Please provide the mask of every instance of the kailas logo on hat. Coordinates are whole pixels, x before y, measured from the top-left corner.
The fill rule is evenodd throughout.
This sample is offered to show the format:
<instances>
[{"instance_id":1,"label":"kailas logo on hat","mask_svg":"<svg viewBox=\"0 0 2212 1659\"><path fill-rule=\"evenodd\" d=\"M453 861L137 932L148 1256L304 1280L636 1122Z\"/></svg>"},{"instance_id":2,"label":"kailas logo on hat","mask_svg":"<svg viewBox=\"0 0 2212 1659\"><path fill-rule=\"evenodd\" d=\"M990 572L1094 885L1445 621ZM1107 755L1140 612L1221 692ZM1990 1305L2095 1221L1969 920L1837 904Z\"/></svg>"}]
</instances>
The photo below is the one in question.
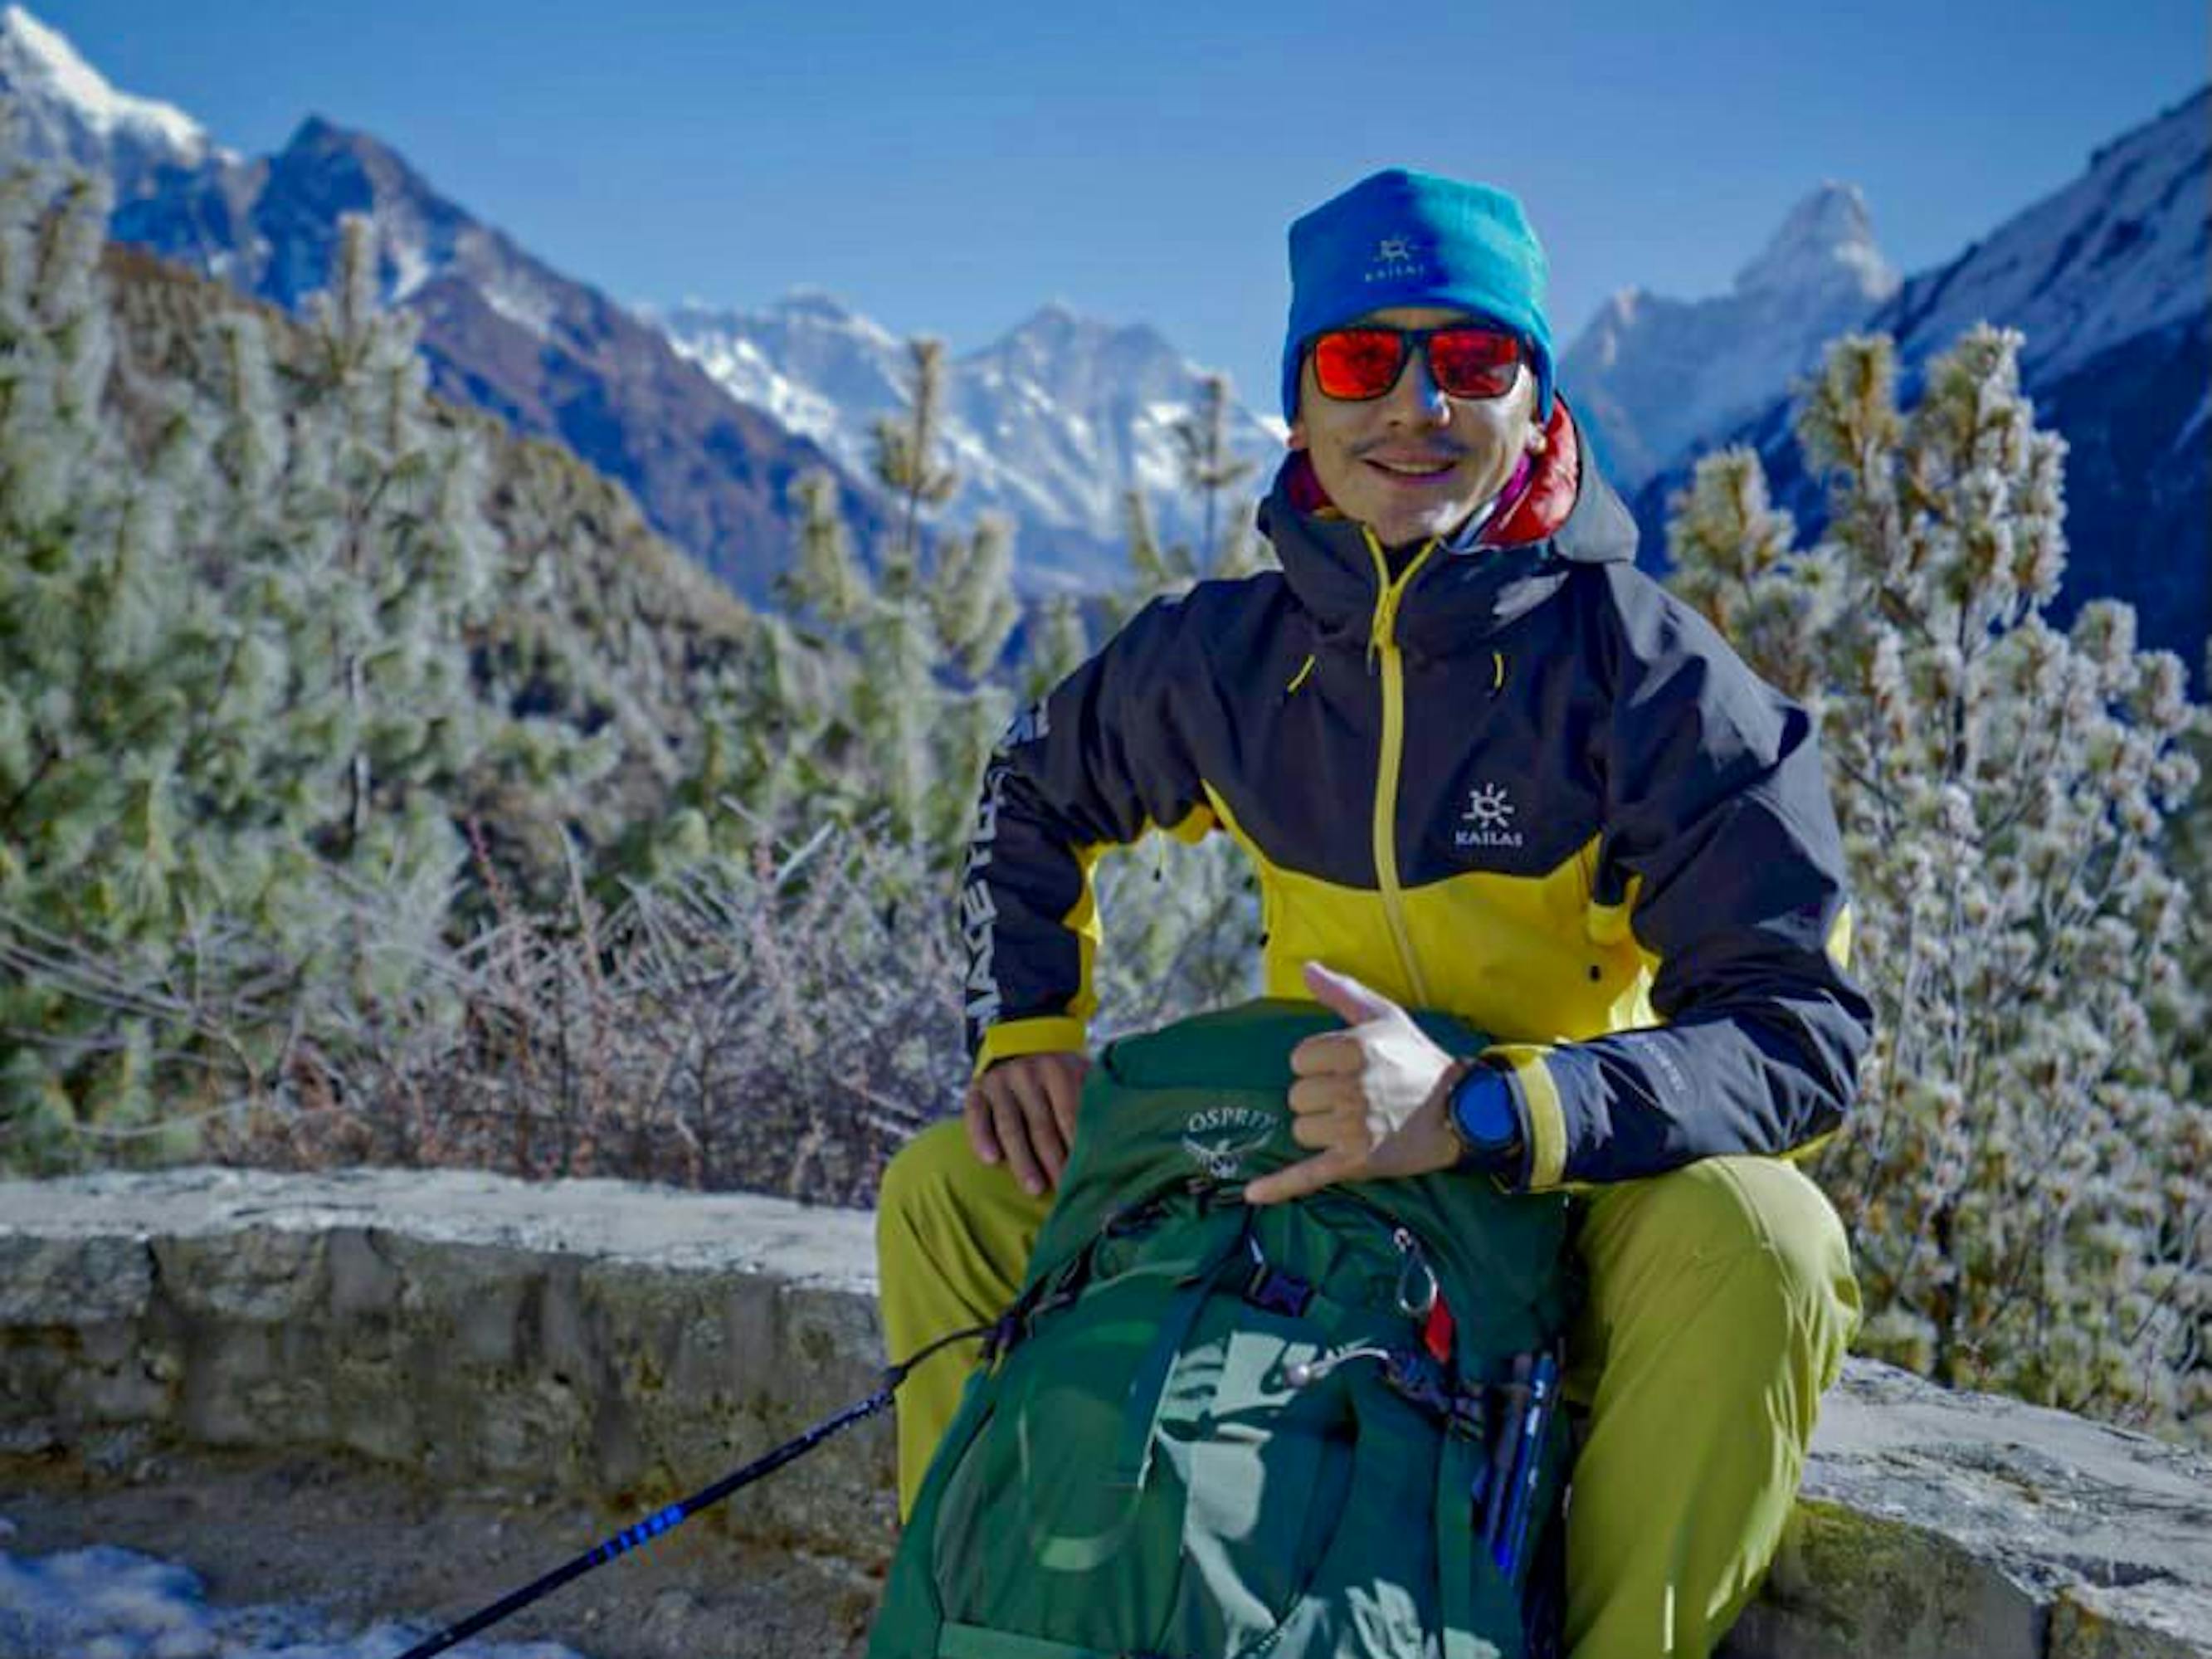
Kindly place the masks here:
<instances>
[{"instance_id":1,"label":"kailas logo on hat","mask_svg":"<svg viewBox=\"0 0 2212 1659\"><path fill-rule=\"evenodd\" d=\"M1401 235L1381 238L1362 280L1370 283L1402 282L1419 279L1427 273L1428 251L1410 236Z\"/></svg>"}]
</instances>

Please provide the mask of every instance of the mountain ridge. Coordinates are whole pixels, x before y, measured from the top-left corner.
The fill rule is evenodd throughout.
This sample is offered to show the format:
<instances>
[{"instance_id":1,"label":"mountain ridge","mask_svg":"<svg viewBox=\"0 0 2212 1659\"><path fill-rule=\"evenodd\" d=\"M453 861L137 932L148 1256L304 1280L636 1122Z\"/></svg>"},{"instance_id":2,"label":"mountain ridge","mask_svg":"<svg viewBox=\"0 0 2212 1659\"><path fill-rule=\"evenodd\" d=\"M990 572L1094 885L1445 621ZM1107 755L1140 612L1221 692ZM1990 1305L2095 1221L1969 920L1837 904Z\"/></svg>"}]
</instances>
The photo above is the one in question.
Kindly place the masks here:
<instances>
[{"instance_id":1,"label":"mountain ridge","mask_svg":"<svg viewBox=\"0 0 2212 1659\"><path fill-rule=\"evenodd\" d=\"M382 301L416 315L433 390L500 416L520 434L551 438L632 493L653 525L750 602L766 602L796 543L797 514L790 487L801 472L821 466L837 477L839 509L865 544L881 532L883 508L817 447L738 400L599 290L559 272L441 193L393 146L318 112L304 118L278 152L249 160L208 143L154 154L104 144L98 119L102 104L126 100L89 70L81 77L8 77L0 88L22 119L21 144L33 159L103 169L115 185L110 236L295 313L329 281L344 214L363 213L376 225ZM42 27L17 7L0 28L0 46L38 38Z\"/></svg>"},{"instance_id":2,"label":"mountain ridge","mask_svg":"<svg viewBox=\"0 0 2212 1659\"><path fill-rule=\"evenodd\" d=\"M33 121L61 102L79 117L79 131L49 135L77 151L70 157L80 166L98 166L132 182L138 173L164 163L189 166L229 153L217 149L201 124L174 105L119 92L62 35L17 3L0 9L0 87L40 88L46 96L29 100L27 107Z\"/></svg>"},{"instance_id":3,"label":"mountain ridge","mask_svg":"<svg viewBox=\"0 0 2212 1659\"><path fill-rule=\"evenodd\" d=\"M1625 490L1633 490L1699 436L1755 413L1778 386L1814 363L1822 343L1862 321L1895 291L1899 278L1878 249L1865 199L1856 186L1828 180L1797 202L1759 252L1740 269L1728 294L1686 301L1632 288L1613 295L1560 357L1559 382L1571 403L1589 422L1608 476Z\"/></svg>"},{"instance_id":4,"label":"mountain ridge","mask_svg":"<svg viewBox=\"0 0 2212 1659\"><path fill-rule=\"evenodd\" d=\"M444 198L391 146L314 113L273 156L247 159L221 149L181 110L116 92L53 31L16 5L0 14L0 91L33 119L29 143L83 166L91 155L117 180L116 237L294 308L326 277L339 215L364 210L380 222L387 297L417 314L435 389L561 443L633 491L653 523L749 599L765 600L793 542L789 484L806 466L830 465L864 553L880 533L886 510L868 483L872 420L903 408L904 342L821 289L796 289L763 312L696 304L636 317ZM1638 504L1648 564L1663 562L1664 501L1698 453L1734 438L1761 446L1779 495L1814 529L1822 510L1787 441L1787 387L1836 332L1876 326L1895 333L1908 376L1980 315L2025 330L2027 388L2071 444L2076 594L2097 584L2158 611L2152 624L2193 652L2206 632L2204 492L2207 227L2206 88L2092 150L2087 168L1940 264L1901 278L1881 256L1863 194L1831 179L1801 198L1723 295L1685 301L1631 287L1616 293L1562 357L1560 379L1609 471ZM1165 538L1197 533L1175 436L1204 375L1149 324L1104 322L1052 299L994 339L948 361L946 458L963 480L939 523L996 509L1015 519L1021 582L1031 591L1104 586L1121 575L1126 492L1142 491ZM1255 495L1282 453L1280 423L1240 405L1232 411L1233 448L1254 465Z\"/></svg>"},{"instance_id":5,"label":"mountain ridge","mask_svg":"<svg viewBox=\"0 0 2212 1659\"><path fill-rule=\"evenodd\" d=\"M962 482L939 519L955 522L985 510L1006 514L1016 524L1023 586L1036 591L1109 586L1124 574L1125 494L1133 487L1144 492L1159 533L1170 539L1202 535L1196 506L1182 481L1175 427L1195 410L1206 370L1184 358L1151 323L1103 320L1057 300L1045 301L1000 336L945 361L944 453ZM907 343L822 289L799 289L757 311L690 301L651 315L674 343L731 391L817 441L855 473L867 467L874 420L907 408ZM1283 453L1279 428L1240 405L1231 405L1231 447L1253 465L1260 488Z\"/></svg>"}]
</instances>

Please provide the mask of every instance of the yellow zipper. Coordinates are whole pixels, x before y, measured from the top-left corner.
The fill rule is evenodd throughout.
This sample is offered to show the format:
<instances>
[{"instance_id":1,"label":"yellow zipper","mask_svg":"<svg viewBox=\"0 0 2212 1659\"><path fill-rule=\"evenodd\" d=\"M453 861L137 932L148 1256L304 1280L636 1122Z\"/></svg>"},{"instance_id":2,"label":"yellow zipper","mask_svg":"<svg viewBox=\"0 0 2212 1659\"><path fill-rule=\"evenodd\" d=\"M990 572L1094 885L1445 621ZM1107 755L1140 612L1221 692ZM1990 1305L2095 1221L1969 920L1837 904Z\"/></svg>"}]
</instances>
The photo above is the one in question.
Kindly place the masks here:
<instances>
[{"instance_id":1,"label":"yellow zipper","mask_svg":"<svg viewBox=\"0 0 2212 1659\"><path fill-rule=\"evenodd\" d=\"M1431 1000L1413 946L1406 920L1395 853L1396 800L1403 740L1403 685L1401 654L1395 640L1395 617L1405 588L1439 543L1431 538L1394 583L1389 577L1387 556L1371 529L1363 526L1366 544L1375 563L1378 581L1378 598L1371 623L1368 656L1370 671L1379 659L1382 671L1382 726L1373 817L1373 852L1384 909L1404 973L1418 1006L1428 1006Z\"/></svg>"}]
</instances>

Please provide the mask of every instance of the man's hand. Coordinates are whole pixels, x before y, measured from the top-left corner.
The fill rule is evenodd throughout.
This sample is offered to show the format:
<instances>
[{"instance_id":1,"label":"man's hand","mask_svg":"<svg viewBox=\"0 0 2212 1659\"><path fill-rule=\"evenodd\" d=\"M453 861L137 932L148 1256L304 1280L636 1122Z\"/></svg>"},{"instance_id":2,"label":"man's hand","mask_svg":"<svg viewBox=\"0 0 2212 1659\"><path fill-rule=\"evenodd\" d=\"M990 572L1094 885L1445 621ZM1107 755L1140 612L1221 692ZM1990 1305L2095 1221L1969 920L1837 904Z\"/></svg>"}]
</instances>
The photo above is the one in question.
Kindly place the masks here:
<instances>
[{"instance_id":1,"label":"man's hand","mask_svg":"<svg viewBox=\"0 0 2212 1659\"><path fill-rule=\"evenodd\" d=\"M1052 1052L1013 1056L996 1061L970 1084L963 1106L969 1140L977 1158L988 1165L1006 1162L1025 1191L1036 1196L1057 1185L1074 1141L1079 1103L1089 1060L1081 1053Z\"/></svg>"},{"instance_id":2,"label":"man's hand","mask_svg":"<svg viewBox=\"0 0 2212 1659\"><path fill-rule=\"evenodd\" d=\"M1247 1184L1243 1195L1249 1203L1266 1204L1300 1197L1336 1182L1407 1176L1450 1168L1459 1158L1459 1144L1446 1120L1440 1084L1453 1059L1419 1029L1402 1008L1355 980L1310 961L1304 966L1305 982L1317 1000L1346 1020L1351 1029L1309 1036L1291 1052L1296 1079L1290 1092L1293 1139L1318 1155Z\"/></svg>"}]
</instances>

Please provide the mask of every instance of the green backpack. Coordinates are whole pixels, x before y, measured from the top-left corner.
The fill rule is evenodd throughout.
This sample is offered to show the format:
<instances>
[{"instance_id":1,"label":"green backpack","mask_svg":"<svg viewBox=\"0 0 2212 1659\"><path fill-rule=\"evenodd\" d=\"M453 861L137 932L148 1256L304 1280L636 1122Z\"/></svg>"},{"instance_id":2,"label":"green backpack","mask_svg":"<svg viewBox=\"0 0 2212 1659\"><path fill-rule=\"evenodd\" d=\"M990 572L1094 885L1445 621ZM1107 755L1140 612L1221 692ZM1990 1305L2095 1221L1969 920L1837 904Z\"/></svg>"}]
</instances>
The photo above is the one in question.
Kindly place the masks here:
<instances>
[{"instance_id":1,"label":"green backpack","mask_svg":"<svg viewBox=\"0 0 2212 1659\"><path fill-rule=\"evenodd\" d=\"M1290 1052L1302 1038L1342 1024L1312 1003L1262 1000L1109 1044L1088 1075L1074 1152L1033 1255L1024 1291L993 1339L932 1465L892 1565L869 1659L1534 1659L1557 1653L1561 1587L1559 1504L1570 1450L1557 1389L1559 1343L1572 1299L1564 1196L1506 1196L1485 1180L1443 1175L1333 1188L1288 1205L1246 1206L1243 1182L1310 1155L1289 1134ZM1484 1039L1462 1024L1422 1014L1422 1027L1451 1052L1474 1053Z\"/></svg>"}]
</instances>

